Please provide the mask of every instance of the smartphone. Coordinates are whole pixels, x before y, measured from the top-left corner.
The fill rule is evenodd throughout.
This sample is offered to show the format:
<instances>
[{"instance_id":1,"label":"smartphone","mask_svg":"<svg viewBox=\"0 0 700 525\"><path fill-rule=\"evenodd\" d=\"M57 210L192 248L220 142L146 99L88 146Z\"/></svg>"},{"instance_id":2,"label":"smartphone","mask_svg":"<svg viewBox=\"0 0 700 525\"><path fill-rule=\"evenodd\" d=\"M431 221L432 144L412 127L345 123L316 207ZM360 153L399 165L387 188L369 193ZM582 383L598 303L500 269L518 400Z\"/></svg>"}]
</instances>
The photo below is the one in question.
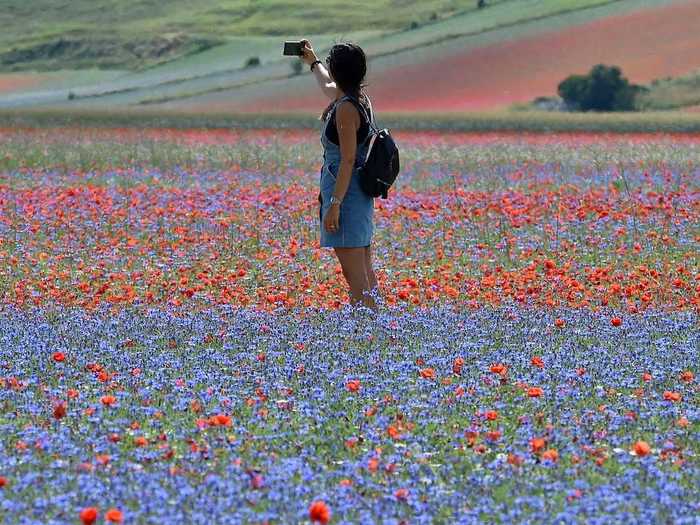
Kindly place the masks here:
<instances>
[{"instance_id":1,"label":"smartphone","mask_svg":"<svg viewBox=\"0 0 700 525\"><path fill-rule=\"evenodd\" d=\"M303 46L301 41L285 41L284 44L283 55L296 56L302 56L302 50Z\"/></svg>"}]
</instances>

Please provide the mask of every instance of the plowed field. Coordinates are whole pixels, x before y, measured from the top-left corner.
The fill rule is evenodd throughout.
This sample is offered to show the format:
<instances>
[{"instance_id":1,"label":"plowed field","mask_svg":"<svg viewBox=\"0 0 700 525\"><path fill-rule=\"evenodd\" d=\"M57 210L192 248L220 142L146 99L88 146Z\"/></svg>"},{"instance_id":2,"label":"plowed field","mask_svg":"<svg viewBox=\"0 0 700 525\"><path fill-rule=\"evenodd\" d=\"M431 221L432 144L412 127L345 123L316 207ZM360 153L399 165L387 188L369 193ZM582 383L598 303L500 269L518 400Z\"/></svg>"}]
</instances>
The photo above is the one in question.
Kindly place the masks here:
<instances>
[{"instance_id":1,"label":"plowed field","mask_svg":"<svg viewBox=\"0 0 700 525\"><path fill-rule=\"evenodd\" d=\"M571 73L586 73L593 64L602 63L619 65L629 79L636 83L647 83L656 78L683 75L700 67L700 32L697 27L700 16L700 1L690 1L613 16L532 36L517 38L482 47L433 56L423 50L420 61L370 71L370 92L379 109L392 112L482 110L502 108L516 102L529 101L539 95L555 95L559 82ZM312 79L306 84L270 86L261 85L238 91L183 102L188 108L201 110L286 111L320 110L324 101Z\"/></svg>"}]
</instances>

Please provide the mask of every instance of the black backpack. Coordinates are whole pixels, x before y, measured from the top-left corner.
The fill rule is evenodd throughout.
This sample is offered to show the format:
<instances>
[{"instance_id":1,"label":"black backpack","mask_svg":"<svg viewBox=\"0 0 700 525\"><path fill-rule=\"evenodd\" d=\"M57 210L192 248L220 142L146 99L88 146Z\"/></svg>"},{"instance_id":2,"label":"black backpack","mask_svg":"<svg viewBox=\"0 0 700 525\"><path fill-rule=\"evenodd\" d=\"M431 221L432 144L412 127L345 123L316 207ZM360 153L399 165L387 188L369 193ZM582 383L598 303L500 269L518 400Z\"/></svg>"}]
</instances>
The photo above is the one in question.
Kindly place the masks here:
<instances>
[{"instance_id":1,"label":"black backpack","mask_svg":"<svg viewBox=\"0 0 700 525\"><path fill-rule=\"evenodd\" d=\"M388 190L395 181L400 169L398 148L388 129L378 129L375 124L371 103L368 97L371 119L363 107L355 97L347 96L362 112L370 127L368 135L366 139L369 143L365 159L358 170L360 186L364 192L372 197L380 197L386 200Z\"/></svg>"}]
</instances>

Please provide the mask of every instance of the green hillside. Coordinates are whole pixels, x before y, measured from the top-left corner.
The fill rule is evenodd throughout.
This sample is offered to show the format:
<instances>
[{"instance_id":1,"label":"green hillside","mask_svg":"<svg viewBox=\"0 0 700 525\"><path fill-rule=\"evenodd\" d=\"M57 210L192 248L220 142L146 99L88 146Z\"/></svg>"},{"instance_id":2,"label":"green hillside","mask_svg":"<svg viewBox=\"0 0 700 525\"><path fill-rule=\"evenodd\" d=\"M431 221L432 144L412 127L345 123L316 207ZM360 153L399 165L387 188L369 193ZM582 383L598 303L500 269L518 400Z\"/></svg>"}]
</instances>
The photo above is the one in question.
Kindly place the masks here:
<instances>
[{"instance_id":1,"label":"green hillside","mask_svg":"<svg viewBox=\"0 0 700 525\"><path fill-rule=\"evenodd\" d=\"M437 58L519 38L524 38L642 9L674 4L680 0L487 0L487 8L476 9L476 0L445 1L386 0L354 2L352 10L338 0L309 2L270 0L211 0L159 2L146 0L94 1L36 0L29 8L15 0L6 0L7 9L0 9L0 20L8 31L0 32L0 108L61 108L68 110L122 107L186 108L237 100L241 106L261 96L279 97L307 91L307 79L293 70L294 59L280 56L282 40L309 37L321 57L335 40L346 39L360 42L370 58L370 69L376 74L386 68L431 62ZM645 109L682 107L696 102L696 77L679 82L660 81L645 103ZM3 69L21 71L3 85ZM260 63L255 67L246 67L246 62L254 56ZM677 97L670 107L669 96ZM562 70L562 78L572 71Z\"/></svg>"},{"instance_id":2,"label":"green hillside","mask_svg":"<svg viewBox=\"0 0 700 525\"><path fill-rule=\"evenodd\" d=\"M649 91L641 95L638 100L638 105L640 109L647 110L665 110L683 108L700 104L700 70L695 73L676 78L666 78L653 81L648 87Z\"/></svg>"},{"instance_id":3,"label":"green hillside","mask_svg":"<svg viewBox=\"0 0 700 525\"><path fill-rule=\"evenodd\" d=\"M138 69L202 51L240 37L277 36L278 40L290 34L344 34L355 31L393 31L433 22L477 9L475 0L363 0L351 2L332 0L179 0L35 0L30 1L5 0L0 11L0 71L72 69L94 67L117 69ZM490 5L508 1L516 5L518 0L487 0Z\"/></svg>"},{"instance_id":4,"label":"green hillside","mask_svg":"<svg viewBox=\"0 0 700 525\"><path fill-rule=\"evenodd\" d=\"M83 30L66 30L66 34L82 34L84 43L92 51L71 55L64 46L63 55L57 50L48 57L37 56L11 64L0 65L0 71L14 69L39 71L56 69L61 81L44 82L33 89L12 92L7 90L0 98L0 107L63 105L119 105L178 99L187 96L288 78L292 59L280 55L281 40L309 36L320 55L337 39L358 40L373 59L372 67L381 68L383 57L392 62L426 60L425 53L439 42L445 42L448 47L487 44L511 37L581 22L619 12L672 1L671 0L490 0L485 9L476 9L474 0L448 3L428 1L420 4L427 14L427 5L442 6L446 9L436 17L430 12L426 21L394 29L376 30L346 27L343 31L318 34L301 28L284 35L240 35L216 33L204 26L198 28L209 33L193 33L191 38L208 39L218 38L225 43L197 52L174 49L154 59L139 59L132 57L129 64L116 64L125 56L113 51L102 58L98 46L91 46L88 28L96 32L97 21L88 17L89 11L81 13ZM137 20L132 27L128 12L120 17L115 15L115 22L102 27L101 39L118 37L125 43L149 33L136 27L156 27L176 18L176 11L148 20ZM39 30L52 18L50 9L25 26L29 29L22 38L10 39L7 33L0 33L0 57L9 40L17 47L57 37L55 33ZM91 68L92 82L76 81L75 68ZM258 57L262 65L254 68L244 68L249 57ZM382 12L388 26L398 25L397 20ZM418 2L402 0L402 13ZM327 11L318 9L323 19L333 11L329 6ZM65 26L79 26L78 20L65 21ZM75 9L74 4L64 3L68 13ZM165 33L152 30L151 34L165 38ZM279 18L270 22L270 28L279 23ZM410 10L415 21L417 11ZM124 5L135 3L129 0Z\"/></svg>"}]
</instances>

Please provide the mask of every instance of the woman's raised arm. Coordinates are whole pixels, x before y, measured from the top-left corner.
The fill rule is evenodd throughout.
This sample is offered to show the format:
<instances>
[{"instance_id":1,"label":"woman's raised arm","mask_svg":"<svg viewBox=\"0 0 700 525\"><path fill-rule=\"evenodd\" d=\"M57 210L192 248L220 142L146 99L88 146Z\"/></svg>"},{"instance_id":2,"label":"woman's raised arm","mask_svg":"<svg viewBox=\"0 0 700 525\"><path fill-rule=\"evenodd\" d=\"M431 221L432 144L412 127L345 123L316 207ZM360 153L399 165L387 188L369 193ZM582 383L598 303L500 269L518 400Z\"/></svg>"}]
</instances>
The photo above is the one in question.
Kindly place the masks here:
<instances>
[{"instance_id":1,"label":"woman's raised arm","mask_svg":"<svg viewBox=\"0 0 700 525\"><path fill-rule=\"evenodd\" d=\"M313 72L318 84L325 95L332 100L338 99L339 93L335 83L332 81L322 61L313 68ZM309 41L307 40L302 40L303 47L302 50L302 60L309 65L318 59Z\"/></svg>"}]
</instances>

